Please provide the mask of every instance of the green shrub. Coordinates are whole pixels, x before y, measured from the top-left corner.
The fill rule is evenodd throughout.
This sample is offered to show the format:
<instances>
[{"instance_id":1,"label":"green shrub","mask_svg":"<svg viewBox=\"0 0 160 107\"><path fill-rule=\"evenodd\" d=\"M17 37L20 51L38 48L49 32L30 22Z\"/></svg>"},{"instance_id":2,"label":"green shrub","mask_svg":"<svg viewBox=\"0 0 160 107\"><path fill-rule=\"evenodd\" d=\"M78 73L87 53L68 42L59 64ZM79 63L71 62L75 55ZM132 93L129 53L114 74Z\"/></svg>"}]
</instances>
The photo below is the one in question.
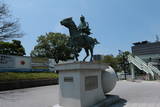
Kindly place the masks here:
<instances>
[{"instance_id":1,"label":"green shrub","mask_svg":"<svg viewBox=\"0 0 160 107\"><path fill-rule=\"evenodd\" d=\"M10 72L6 72L4 73L0 73L0 81L3 80L29 80L33 79L31 80L36 79L53 79L58 78L58 74L54 73L47 73L49 72L41 73L23 73L25 72L21 73Z\"/></svg>"}]
</instances>

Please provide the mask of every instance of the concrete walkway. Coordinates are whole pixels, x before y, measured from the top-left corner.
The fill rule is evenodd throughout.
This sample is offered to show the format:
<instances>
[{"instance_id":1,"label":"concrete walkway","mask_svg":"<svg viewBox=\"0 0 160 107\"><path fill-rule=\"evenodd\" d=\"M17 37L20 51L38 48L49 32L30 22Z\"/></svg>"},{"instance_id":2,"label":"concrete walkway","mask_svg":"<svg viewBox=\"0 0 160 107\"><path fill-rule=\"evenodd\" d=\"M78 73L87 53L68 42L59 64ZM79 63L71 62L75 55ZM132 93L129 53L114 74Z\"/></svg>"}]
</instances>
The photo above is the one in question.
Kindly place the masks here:
<instances>
[{"instance_id":1,"label":"concrete walkway","mask_svg":"<svg viewBox=\"0 0 160 107\"><path fill-rule=\"evenodd\" d=\"M133 82L123 81L119 81L116 86L115 89L109 94L116 95L120 95L118 96L122 99L119 102L111 106L112 107L160 107L160 82L147 81ZM56 85L52 86L48 86L32 88L21 89L9 91L1 91L0 94L0 107L51 107L56 104L58 104L58 86Z\"/></svg>"},{"instance_id":2,"label":"concrete walkway","mask_svg":"<svg viewBox=\"0 0 160 107\"><path fill-rule=\"evenodd\" d=\"M121 101L116 104L115 104L110 107L160 107L160 82L152 81L146 81L132 82L124 81L120 81L116 86L116 88L109 94L119 95L119 96L121 99Z\"/></svg>"},{"instance_id":3,"label":"concrete walkway","mask_svg":"<svg viewBox=\"0 0 160 107\"><path fill-rule=\"evenodd\" d=\"M52 86L48 86L32 88L20 89L9 91L4 91L0 92L0 107L51 107L56 104L58 103L58 86L56 85Z\"/></svg>"}]
</instances>

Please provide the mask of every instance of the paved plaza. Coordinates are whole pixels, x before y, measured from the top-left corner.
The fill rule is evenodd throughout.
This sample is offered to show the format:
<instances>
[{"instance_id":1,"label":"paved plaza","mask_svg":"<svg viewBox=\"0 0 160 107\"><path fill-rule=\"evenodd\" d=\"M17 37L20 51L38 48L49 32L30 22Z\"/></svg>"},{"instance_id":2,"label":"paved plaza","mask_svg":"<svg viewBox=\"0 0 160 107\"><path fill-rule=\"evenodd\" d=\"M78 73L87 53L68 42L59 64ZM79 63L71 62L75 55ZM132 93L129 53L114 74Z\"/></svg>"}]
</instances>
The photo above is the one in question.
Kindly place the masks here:
<instances>
[{"instance_id":1,"label":"paved plaza","mask_svg":"<svg viewBox=\"0 0 160 107\"><path fill-rule=\"evenodd\" d=\"M119 81L115 89L111 92L111 94L118 95L121 99L122 100L118 103L113 105L112 107L160 107L160 82L152 81L141 81L133 82L123 81Z\"/></svg>"},{"instance_id":2,"label":"paved plaza","mask_svg":"<svg viewBox=\"0 0 160 107\"><path fill-rule=\"evenodd\" d=\"M32 88L20 89L9 91L0 92L0 107L52 107L53 105L58 103L58 86L56 85L52 85L54 86L48 86Z\"/></svg>"},{"instance_id":3,"label":"paved plaza","mask_svg":"<svg viewBox=\"0 0 160 107\"><path fill-rule=\"evenodd\" d=\"M125 81L119 81L116 86L116 88L109 94L118 95L122 99L117 103L111 106L112 107L160 107L160 82L146 81L131 82ZM52 85L54 86L48 86L32 88L20 89L9 91L4 91L0 92L0 107L52 107L52 105L54 105L58 103L58 86L56 85Z\"/></svg>"}]
</instances>

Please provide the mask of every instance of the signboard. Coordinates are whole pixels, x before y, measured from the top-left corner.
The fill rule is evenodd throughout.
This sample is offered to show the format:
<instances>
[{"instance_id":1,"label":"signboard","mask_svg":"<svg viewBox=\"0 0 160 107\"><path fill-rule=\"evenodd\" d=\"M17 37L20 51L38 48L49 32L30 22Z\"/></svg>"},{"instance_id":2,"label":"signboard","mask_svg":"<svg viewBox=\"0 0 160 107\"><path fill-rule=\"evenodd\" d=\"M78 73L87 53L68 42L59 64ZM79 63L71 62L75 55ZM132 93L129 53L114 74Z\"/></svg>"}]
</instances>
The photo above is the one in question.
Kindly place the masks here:
<instances>
[{"instance_id":1,"label":"signboard","mask_svg":"<svg viewBox=\"0 0 160 107\"><path fill-rule=\"evenodd\" d=\"M15 60L15 68L26 69L31 69L31 58L30 57L18 56L14 56Z\"/></svg>"},{"instance_id":2,"label":"signboard","mask_svg":"<svg viewBox=\"0 0 160 107\"><path fill-rule=\"evenodd\" d=\"M35 57L31 59L32 61L32 71L41 72L48 71L49 68L48 63L48 58L41 58Z\"/></svg>"},{"instance_id":3,"label":"signboard","mask_svg":"<svg viewBox=\"0 0 160 107\"><path fill-rule=\"evenodd\" d=\"M0 55L0 68L13 68L14 66L14 64L15 60L14 62L14 57L6 55Z\"/></svg>"}]
</instances>

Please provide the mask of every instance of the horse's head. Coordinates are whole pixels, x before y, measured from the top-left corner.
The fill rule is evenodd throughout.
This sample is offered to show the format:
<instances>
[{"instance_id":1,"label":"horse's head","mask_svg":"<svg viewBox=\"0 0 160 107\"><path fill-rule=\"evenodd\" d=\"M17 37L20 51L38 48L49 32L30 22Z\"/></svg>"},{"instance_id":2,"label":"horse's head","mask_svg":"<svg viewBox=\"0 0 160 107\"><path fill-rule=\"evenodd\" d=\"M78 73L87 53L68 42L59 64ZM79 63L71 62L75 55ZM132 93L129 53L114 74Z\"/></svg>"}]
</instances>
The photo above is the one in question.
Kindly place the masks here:
<instances>
[{"instance_id":1,"label":"horse's head","mask_svg":"<svg viewBox=\"0 0 160 107\"><path fill-rule=\"evenodd\" d=\"M60 20L61 25L62 25L68 28L72 27L73 28L77 28L75 24L72 19L72 17L68 17L70 18L66 18L61 21Z\"/></svg>"},{"instance_id":2,"label":"horse's head","mask_svg":"<svg viewBox=\"0 0 160 107\"><path fill-rule=\"evenodd\" d=\"M68 17L70 18L66 18L61 21L60 20L61 25L66 26L64 27L68 27L71 23L72 21L73 23L72 18L73 17Z\"/></svg>"}]
</instances>

